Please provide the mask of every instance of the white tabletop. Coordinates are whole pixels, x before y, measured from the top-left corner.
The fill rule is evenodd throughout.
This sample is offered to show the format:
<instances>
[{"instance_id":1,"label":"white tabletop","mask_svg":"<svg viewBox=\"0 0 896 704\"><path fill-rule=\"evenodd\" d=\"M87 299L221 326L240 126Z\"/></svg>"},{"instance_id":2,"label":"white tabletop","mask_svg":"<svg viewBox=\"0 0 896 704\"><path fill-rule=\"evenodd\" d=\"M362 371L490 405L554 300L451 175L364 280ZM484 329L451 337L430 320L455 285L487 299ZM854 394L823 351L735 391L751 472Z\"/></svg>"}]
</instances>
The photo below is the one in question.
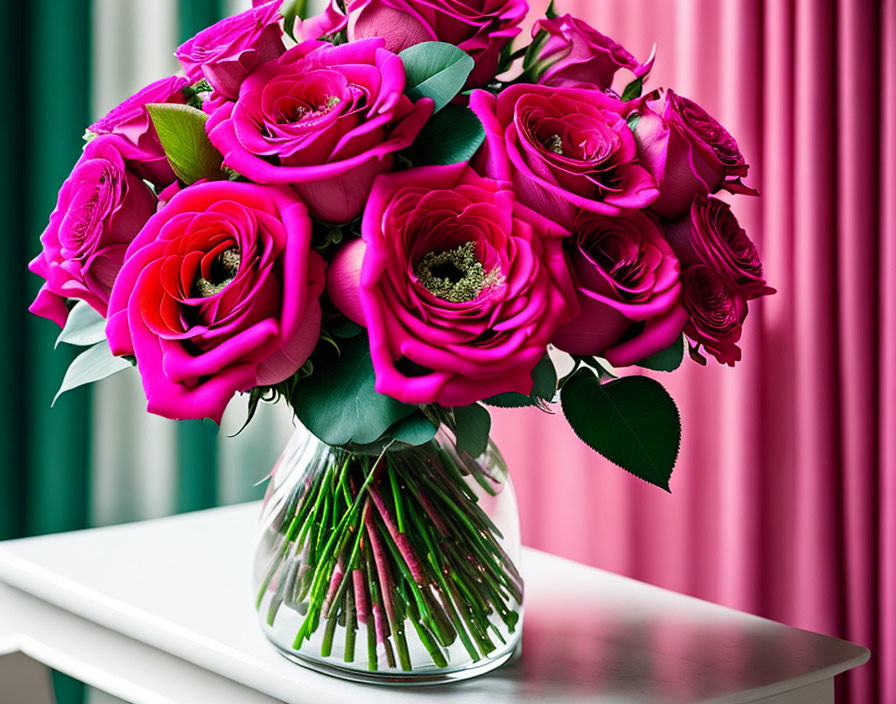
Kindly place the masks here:
<instances>
[{"instance_id":1,"label":"white tabletop","mask_svg":"<svg viewBox=\"0 0 896 704\"><path fill-rule=\"evenodd\" d=\"M805 688L823 687L833 676L867 661L870 652L861 646L775 623L526 548L522 568L527 583L522 657L491 674L453 685L400 689L353 684L308 671L284 659L269 645L256 625L249 583L251 548L258 505L253 503L126 525L0 543L0 615L0 655L17 651L137 702L240 702L244 704L350 702L373 704L438 700L495 704L518 702L578 702L659 704L752 702Z\"/></svg>"}]
</instances>

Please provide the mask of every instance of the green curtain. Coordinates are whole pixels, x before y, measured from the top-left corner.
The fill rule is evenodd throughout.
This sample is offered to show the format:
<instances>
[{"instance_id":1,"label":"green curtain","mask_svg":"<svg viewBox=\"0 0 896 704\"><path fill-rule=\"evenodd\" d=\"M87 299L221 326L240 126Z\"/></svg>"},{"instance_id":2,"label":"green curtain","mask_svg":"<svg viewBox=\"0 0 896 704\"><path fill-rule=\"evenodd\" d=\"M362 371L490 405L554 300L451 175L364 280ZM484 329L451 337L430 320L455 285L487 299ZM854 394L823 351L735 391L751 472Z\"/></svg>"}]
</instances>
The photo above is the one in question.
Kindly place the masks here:
<instances>
[{"instance_id":1,"label":"green curtain","mask_svg":"<svg viewBox=\"0 0 896 704\"><path fill-rule=\"evenodd\" d=\"M0 401L0 540L82 528L90 524L91 391L83 388L64 395L51 410L50 403L75 352L66 346L53 350L58 330L54 323L28 315L27 309L41 282L26 270L27 263L40 249L38 238L46 224L60 186L80 154L82 133L90 121L91 0L70 0L60 3L3 3L0 7L0 70L6 92L5 110L0 111L0 157L0 208L4 245L0 259L0 313L6 333L0 356L3 373ZM176 507L181 511L213 506L217 501L216 425L192 422L179 427L179 466ZM224 0L180 0L180 36L185 39L224 15ZM57 673L54 677L59 704L74 704L84 700L84 686Z\"/></svg>"}]
</instances>

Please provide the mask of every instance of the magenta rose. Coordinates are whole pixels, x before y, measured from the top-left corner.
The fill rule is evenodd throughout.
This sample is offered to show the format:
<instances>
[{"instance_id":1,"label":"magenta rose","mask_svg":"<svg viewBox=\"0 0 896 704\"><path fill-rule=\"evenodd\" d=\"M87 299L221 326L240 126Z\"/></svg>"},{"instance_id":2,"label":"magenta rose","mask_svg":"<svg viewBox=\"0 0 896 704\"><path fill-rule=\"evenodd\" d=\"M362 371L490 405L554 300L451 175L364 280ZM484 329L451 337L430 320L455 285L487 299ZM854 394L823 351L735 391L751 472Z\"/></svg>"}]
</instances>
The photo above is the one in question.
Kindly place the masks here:
<instances>
[{"instance_id":1,"label":"magenta rose","mask_svg":"<svg viewBox=\"0 0 896 704\"><path fill-rule=\"evenodd\" d=\"M526 0L349 0L345 3L348 14L348 39L352 41L363 38L384 37L389 50L397 53L410 46L427 41L440 41L456 45L474 59L475 67L467 82L467 86L482 86L494 78L502 50L520 31L519 25L526 16L528 6Z\"/></svg>"},{"instance_id":2,"label":"magenta rose","mask_svg":"<svg viewBox=\"0 0 896 704\"><path fill-rule=\"evenodd\" d=\"M619 43L598 31L585 22L571 15L566 15L539 20L533 27L532 36L540 46L535 58L533 70L540 84L558 87L572 87L595 88L606 91L611 88L616 71L622 68L629 69L637 78L650 72L652 61L642 65Z\"/></svg>"},{"instance_id":3,"label":"magenta rose","mask_svg":"<svg viewBox=\"0 0 896 704\"><path fill-rule=\"evenodd\" d=\"M631 364L665 348L680 338L687 316L682 306L679 262L653 218L635 210L613 218L583 211L575 221L574 236L568 240L570 255L581 311L579 315L559 328L551 342L560 349L574 354L602 356L615 366Z\"/></svg>"},{"instance_id":4,"label":"magenta rose","mask_svg":"<svg viewBox=\"0 0 896 704\"><path fill-rule=\"evenodd\" d=\"M659 100L645 102L634 130L641 152L641 163L653 174L660 189L660 196L650 207L664 217L677 217L686 212L695 195L713 193L723 188L736 192L755 195L757 192L742 185L739 180L746 175L749 168L734 139L725 128L697 104L668 90Z\"/></svg>"},{"instance_id":5,"label":"magenta rose","mask_svg":"<svg viewBox=\"0 0 896 704\"><path fill-rule=\"evenodd\" d=\"M433 101L426 97L414 103L403 93L406 79L401 58L385 49L381 38L334 46L313 40L303 42L278 59L262 65L242 83L237 101L225 103L212 114L206 125L211 142L224 154L225 164L255 182L291 184L316 218L334 222L347 222L360 213L375 176L392 168L394 153L410 145L433 111Z\"/></svg>"},{"instance_id":6,"label":"magenta rose","mask_svg":"<svg viewBox=\"0 0 896 704\"><path fill-rule=\"evenodd\" d=\"M241 82L262 63L275 59L284 53L285 49L282 39L280 0L272 0L231 17L226 18L205 29L179 47L176 53L189 80L195 83L204 77L219 95L230 100L236 99Z\"/></svg>"},{"instance_id":7,"label":"magenta rose","mask_svg":"<svg viewBox=\"0 0 896 704\"><path fill-rule=\"evenodd\" d=\"M169 203L150 219L130 247L110 299L106 334L114 355L135 355L150 412L176 419L210 417L218 423L233 393L261 385L273 385L290 377L301 367L315 346L320 332L321 311L318 299L324 287L324 261L310 248L311 222L305 207L295 194L287 188L217 180L191 186L175 194Z\"/></svg>"},{"instance_id":8,"label":"magenta rose","mask_svg":"<svg viewBox=\"0 0 896 704\"><path fill-rule=\"evenodd\" d=\"M446 406L466 405L498 393L512 391L528 394L532 388L531 371L544 354L555 329L577 312L576 296L560 241L565 232L549 221L518 203L507 186L479 176L465 164L412 169L381 176L375 181L362 223L363 245L353 245L354 254L333 262L333 268L347 267L341 274L334 270L329 274L330 299L343 302L343 310L351 316L358 306L344 302L358 296L369 336L377 390L407 403L439 403ZM358 256L363 257L359 285L355 273Z\"/></svg>"},{"instance_id":9,"label":"magenta rose","mask_svg":"<svg viewBox=\"0 0 896 704\"><path fill-rule=\"evenodd\" d=\"M485 91L474 91L469 105L485 126L486 142L478 157L477 167L489 176L502 180L511 180L522 202L547 217L569 224L579 208L606 215L616 215L626 209L639 209L649 206L659 193L653 178L640 164L635 139L624 118L631 106L598 90L592 90L516 84L495 96Z\"/></svg>"},{"instance_id":10,"label":"magenta rose","mask_svg":"<svg viewBox=\"0 0 896 704\"><path fill-rule=\"evenodd\" d=\"M106 315L110 293L125 256L128 246L155 210L156 199L151 190L140 178L127 170L116 138L108 135L94 138L85 148L84 152L60 190L58 200L47 227L40 238L44 250L29 264L29 269L46 280L30 308L31 312L54 321L62 327L68 317L67 298L84 300L102 315Z\"/></svg>"},{"instance_id":11,"label":"magenta rose","mask_svg":"<svg viewBox=\"0 0 896 704\"><path fill-rule=\"evenodd\" d=\"M740 225L728 204L716 198L698 195L694 200L688 213L677 220L665 224L666 237L684 267L696 264L705 264L722 275L730 289L738 295L748 300L775 293L775 289L768 286L764 280L762 263L755 245Z\"/></svg>"},{"instance_id":12,"label":"magenta rose","mask_svg":"<svg viewBox=\"0 0 896 704\"><path fill-rule=\"evenodd\" d=\"M713 269L702 264L695 264L685 269L682 276L683 288L683 304L689 316L684 332L691 339L702 346L722 363L733 367L741 358L741 350L736 344L741 336L742 326L748 311L747 302L741 297L731 292L722 276Z\"/></svg>"},{"instance_id":13,"label":"magenta rose","mask_svg":"<svg viewBox=\"0 0 896 704\"><path fill-rule=\"evenodd\" d=\"M109 113L89 127L88 131L97 135L112 134L119 138L119 150L134 172L157 186L166 186L174 180L175 176L168 162L146 107L149 103L186 103L182 90L190 83L183 76L172 76L152 83L114 108Z\"/></svg>"}]
</instances>

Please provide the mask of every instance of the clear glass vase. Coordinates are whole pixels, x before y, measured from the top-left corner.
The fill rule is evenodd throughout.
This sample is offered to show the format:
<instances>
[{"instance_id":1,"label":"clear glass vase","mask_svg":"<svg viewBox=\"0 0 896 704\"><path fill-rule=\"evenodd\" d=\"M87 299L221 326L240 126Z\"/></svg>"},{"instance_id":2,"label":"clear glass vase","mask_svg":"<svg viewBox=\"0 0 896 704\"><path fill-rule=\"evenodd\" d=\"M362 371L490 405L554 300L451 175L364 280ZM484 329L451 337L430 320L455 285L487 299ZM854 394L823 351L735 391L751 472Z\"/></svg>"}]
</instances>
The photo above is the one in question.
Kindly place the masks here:
<instances>
[{"instance_id":1,"label":"clear glass vase","mask_svg":"<svg viewBox=\"0 0 896 704\"><path fill-rule=\"evenodd\" d=\"M257 611L265 636L287 657L303 665L346 679L392 684L428 684L468 678L496 668L511 657L521 637L523 585L518 569L520 540L516 499L503 459L491 440L482 456L473 458L455 448L453 435L443 427L432 441L419 447L390 448L376 454L366 448L329 447L298 427L273 471L261 514L254 566Z\"/></svg>"}]
</instances>

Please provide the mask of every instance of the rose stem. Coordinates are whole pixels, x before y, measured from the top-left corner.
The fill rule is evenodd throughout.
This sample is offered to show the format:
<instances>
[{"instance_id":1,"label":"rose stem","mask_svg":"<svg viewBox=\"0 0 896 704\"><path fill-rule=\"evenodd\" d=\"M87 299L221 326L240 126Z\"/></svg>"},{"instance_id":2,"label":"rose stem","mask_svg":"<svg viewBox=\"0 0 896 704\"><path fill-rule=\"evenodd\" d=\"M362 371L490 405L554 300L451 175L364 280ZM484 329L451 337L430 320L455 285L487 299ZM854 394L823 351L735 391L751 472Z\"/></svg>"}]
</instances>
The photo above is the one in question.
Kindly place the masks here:
<instances>
[{"instance_id":1,"label":"rose stem","mask_svg":"<svg viewBox=\"0 0 896 704\"><path fill-rule=\"evenodd\" d=\"M388 472L393 501L395 507L396 521L398 528L398 532L405 534L404 510L395 470L391 462L388 462L387 469L392 470Z\"/></svg>"},{"instance_id":2,"label":"rose stem","mask_svg":"<svg viewBox=\"0 0 896 704\"><path fill-rule=\"evenodd\" d=\"M406 535L399 531L381 496L375 487L371 486L368 491L392 539L407 566L414 581L421 585L424 581L419 561Z\"/></svg>"},{"instance_id":3,"label":"rose stem","mask_svg":"<svg viewBox=\"0 0 896 704\"><path fill-rule=\"evenodd\" d=\"M397 618L392 599L392 592L393 582L382 546L381 547L372 515L368 513L365 518L365 524L371 550L373 554L376 570L378 574L381 594L384 607L389 623L391 632L395 639L401 668L407 671L411 670L411 666L406 639L402 625Z\"/></svg>"},{"instance_id":4,"label":"rose stem","mask_svg":"<svg viewBox=\"0 0 896 704\"><path fill-rule=\"evenodd\" d=\"M418 635L420 641L430 655L435 665L440 668L445 668L448 664L444 654L425 625L421 622L420 615L417 611L413 599L408 599L405 594L405 599L408 604L410 612L410 620L414 627Z\"/></svg>"},{"instance_id":5,"label":"rose stem","mask_svg":"<svg viewBox=\"0 0 896 704\"><path fill-rule=\"evenodd\" d=\"M368 668L372 671L376 671L378 663L376 648L376 637L368 604L367 590L366 592L364 575L361 569L357 568L352 571L353 583L358 622L363 623L367 634L368 656Z\"/></svg>"},{"instance_id":6,"label":"rose stem","mask_svg":"<svg viewBox=\"0 0 896 704\"><path fill-rule=\"evenodd\" d=\"M325 616L329 616L329 610L333 603L337 603L346 589L348 584L349 578L358 559L360 551L360 544L363 533L363 526L365 523L369 508L369 500L365 500L363 507L360 521L357 526L350 526L350 530L354 530L356 534L355 540L345 569L345 573L342 577L341 581L332 597L328 596L328 600L324 602L323 611Z\"/></svg>"},{"instance_id":7,"label":"rose stem","mask_svg":"<svg viewBox=\"0 0 896 704\"><path fill-rule=\"evenodd\" d=\"M394 668L396 664L390 641L388 639L388 624L384 622L381 606L380 597L375 577L375 570L373 557L368 542L365 546L364 553L367 583L371 598L371 609L378 643L383 643L388 667Z\"/></svg>"},{"instance_id":8,"label":"rose stem","mask_svg":"<svg viewBox=\"0 0 896 704\"><path fill-rule=\"evenodd\" d=\"M330 657L332 650L332 643L336 625L337 623L337 613L335 610L327 620L327 621L321 646L321 657Z\"/></svg>"},{"instance_id":9,"label":"rose stem","mask_svg":"<svg viewBox=\"0 0 896 704\"><path fill-rule=\"evenodd\" d=\"M440 586L439 591L442 603L448 614L462 643L473 661L479 661L479 654L469 637L464 627L464 623L460 615L444 592L448 591L444 575L437 561L437 556L441 554L436 548L428 527L416 511L410 510L409 514L418 534L424 541L427 547L427 556L432 567L432 573Z\"/></svg>"},{"instance_id":10,"label":"rose stem","mask_svg":"<svg viewBox=\"0 0 896 704\"><path fill-rule=\"evenodd\" d=\"M344 662L349 663L354 661L355 640L357 627L351 589L345 591L345 603L344 607L346 636L345 634L345 643Z\"/></svg>"}]
</instances>

